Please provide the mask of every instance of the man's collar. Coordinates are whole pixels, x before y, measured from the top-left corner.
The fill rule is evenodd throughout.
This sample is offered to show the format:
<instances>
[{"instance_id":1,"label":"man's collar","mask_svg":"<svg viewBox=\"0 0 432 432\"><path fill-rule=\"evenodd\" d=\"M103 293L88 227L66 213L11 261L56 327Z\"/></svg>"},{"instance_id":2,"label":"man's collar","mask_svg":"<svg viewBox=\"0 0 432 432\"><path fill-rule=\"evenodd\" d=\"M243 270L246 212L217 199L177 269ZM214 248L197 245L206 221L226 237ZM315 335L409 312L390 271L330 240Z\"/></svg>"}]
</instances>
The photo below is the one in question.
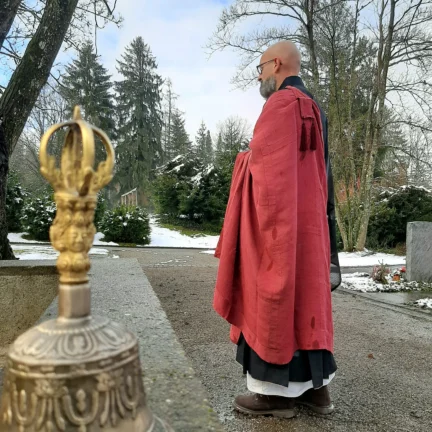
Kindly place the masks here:
<instances>
[{"instance_id":1,"label":"man's collar","mask_svg":"<svg viewBox=\"0 0 432 432\"><path fill-rule=\"evenodd\" d=\"M280 90L288 86L297 87L304 87L304 84L301 78L297 76L290 76L285 79L279 88L279 90Z\"/></svg>"}]
</instances>

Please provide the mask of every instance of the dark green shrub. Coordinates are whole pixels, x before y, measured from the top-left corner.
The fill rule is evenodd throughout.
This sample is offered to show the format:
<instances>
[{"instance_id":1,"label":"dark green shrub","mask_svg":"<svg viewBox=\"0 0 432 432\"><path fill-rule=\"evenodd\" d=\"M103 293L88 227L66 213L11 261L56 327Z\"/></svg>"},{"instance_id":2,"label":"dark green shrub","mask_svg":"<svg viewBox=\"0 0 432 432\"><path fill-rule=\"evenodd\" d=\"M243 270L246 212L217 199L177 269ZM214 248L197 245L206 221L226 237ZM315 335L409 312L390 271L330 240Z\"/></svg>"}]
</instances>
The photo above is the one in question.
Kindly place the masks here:
<instances>
[{"instance_id":1,"label":"dark green shrub","mask_svg":"<svg viewBox=\"0 0 432 432\"><path fill-rule=\"evenodd\" d=\"M8 227L8 232L18 232L22 231L22 227L21 220L23 214L23 210L28 193L23 189L20 183L16 174L12 170L8 176L7 186L6 205L6 216Z\"/></svg>"},{"instance_id":2,"label":"dark green shrub","mask_svg":"<svg viewBox=\"0 0 432 432\"><path fill-rule=\"evenodd\" d=\"M158 177L155 181L153 187L153 197L156 207L158 213L172 217L176 217L179 210L179 181L174 175L166 174Z\"/></svg>"},{"instance_id":3,"label":"dark green shrub","mask_svg":"<svg viewBox=\"0 0 432 432\"><path fill-rule=\"evenodd\" d=\"M102 192L99 192L97 196L97 205L95 210L94 223L97 229L99 229L100 224L106 211L107 207L106 200Z\"/></svg>"},{"instance_id":4,"label":"dark green shrub","mask_svg":"<svg viewBox=\"0 0 432 432\"><path fill-rule=\"evenodd\" d=\"M53 198L53 194L47 192L43 197L39 198L27 199L22 211L21 222L22 229L29 234L30 238L39 241L49 241L49 230L56 216L56 206ZM94 222L97 229L98 229L105 212L106 207L105 200L101 194L99 194L95 211L95 215Z\"/></svg>"},{"instance_id":5,"label":"dark green shrub","mask_svg":"<svg viewBox=\"0 0 432 432\"><path fill-rule=\"evenodd\" d=\"M219 157L215 164L203 165L200 159L192 157L188 158L180 156L159 169L153 187L156 210L161 215L161 220L188 228L203 229L210 231L219 231L222 224L228 199L233 165L233 159L225 157Z\"/></svg>"},{"instance_id":6,"label":"dark green shrub","mask_svg":"<svg viewBox=\"0 0 432 432\"><path fill-rule=\"evenodd\" d=\"M411 186L409 187L405 186L397 190L388 190L380 194L371 214L368 231L367 246L374 249L379 248L395 248L398 244L406 243L406 230L408 222L417 221L432 221L432 194L427 189Z\"/></svg>"},{"instance_id":7,"label":"dark green shrub","mask_svg":"<svg viewBox=\"0 0 432 432\"><path fill-rule=\"evenodd\" d=\"M40 241L49 241L49 230L55 217L56 211L55 204L51 196L47 195L41 198L37 198L29 199L24 206L23 211L23 215L21 219L23 229L29 234L32 239Z\"/></svg>"},{"instance_id":8,"label":"dark green shrub","mask_svg":"<svg viewBox=\"0 0 432 432\"><path fill-rule=\"evenodd\" d=\"M150 228L148 215L144 209L137 207L122 205L106 212L100 223L100 230L104 235L104 240L109 242L124 243L130 243L142 245L150 244Z\"/></svg>"}]
</instances>

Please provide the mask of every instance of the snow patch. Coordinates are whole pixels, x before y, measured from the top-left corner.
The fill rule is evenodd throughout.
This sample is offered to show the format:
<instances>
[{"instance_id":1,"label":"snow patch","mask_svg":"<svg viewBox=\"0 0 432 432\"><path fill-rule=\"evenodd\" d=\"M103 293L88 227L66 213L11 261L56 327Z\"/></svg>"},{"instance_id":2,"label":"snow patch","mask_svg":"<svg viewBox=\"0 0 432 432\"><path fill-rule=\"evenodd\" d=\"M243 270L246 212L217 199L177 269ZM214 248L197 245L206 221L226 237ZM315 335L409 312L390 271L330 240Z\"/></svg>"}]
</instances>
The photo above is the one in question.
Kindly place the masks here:
<instances>
[{"instance_id":1,"label":"snow patch","mask_svg":"<svg viewBox=\"0 0 432 432\"><path fill-rule=\"evenodd\" d=\"M59 254L55 249L50 246L28 245L12 245L15 256L21 260L56 260ZM108 256L109 252L107 249L97 248L91 248L89 252L90 257L98 255L99 256Z\"/></svg>"},{"instance_id":2,"label":"snow patch","mask_svg":"<svg viewBox=\"0 0 432 432\"><path fill-rule=\"evenodd\" d=\"M104 234L99 232L97 233L96 233L93 244L99 246L118 246L118 244L113 242L106 242L101 240L104 238Z\"/></svg>"},{"instance_id":3,"label":"snow patch","mask_svg":"<svg viewBox=\"0 0 432 432\"><path fill-rule=\"evenodd\" d=\"M47 243L34 240L28 240L22 237L25 235L29 235L26 233L9 233L8 236L9 242L12 243Z\"/></svg>"},{"instance_id":4,"label":"snow patch","mask_svg":"<svg viewBox=\"0 0 432 432\"><path fill-rule=\"evenodd\" d=\"M342 274L342 283L341 287L349 290L361 292L389 292L410 291L419 290L421 285L417 282L401 282L391 281L387 284L378 283L373 280L368 273L354 273L350 274Z\"/></svg>"},{"instance_id":5,"label":"snow patch","mask_svg":"<svg viewBox=\"0 0 432 432\"><path fill-rule=\"evenodd\" d=\"M48 243L46 242L42 242L34 240L28 240L22 237L29 234L25 233L9 233L8 236L10 243L44 243ZM97 232L94 239L93 245L100 246L118 246L118 244L113 242L107 242L100 240L104 238L104 234Z\"/></svg>"},{"instance_id":6,"label":"snow patch","mask_svg":"<svg viewBox=\"0 0 432 432\"><path fill-rule=\"evenodd\" d=\"M179 165L174 167L174 168L167 172L168 174L174 172L178 173L185 164L183 163Z\"/></svg>"},{"instance_id":7,"label":"snow patch","mask_svg":"<svg viewBox=\"0 0 432 432\"><path fill-rule=\"evenodd\" d=\"M425 299L420 299L414 302L413 303L414 306L426 309L432 309L432 298L423 298Z\"/></svg>"},{"instance_id":8,"label":"snow patch","mask_svg":"<svg viewBox=\"0 0 432 432\"><path fill-rule=\"evenodd\" d=\"M366 266L371 267L382 264L389 266L392 265L404 265L406 262L406 257L389 254L381 253L376 253L366 250L362 252L357 252L351 253L343 252L339 253L339 261L341 267L361 267Z\"/></svg>"},{"instance_id":9,"label":"snow patch","mask_svg":"<svg viewBox=\"0 0 432 432\"><path fill-rule=\"evenodd\" d=\"M160 246L164 247L187 248L215 248L219 240L219 236L197 236L191 237L166 228L160 227L155 217L151 216L150 215L151 238L150 244L146 247L156 247Z\"/></svg>"}]
</instances>

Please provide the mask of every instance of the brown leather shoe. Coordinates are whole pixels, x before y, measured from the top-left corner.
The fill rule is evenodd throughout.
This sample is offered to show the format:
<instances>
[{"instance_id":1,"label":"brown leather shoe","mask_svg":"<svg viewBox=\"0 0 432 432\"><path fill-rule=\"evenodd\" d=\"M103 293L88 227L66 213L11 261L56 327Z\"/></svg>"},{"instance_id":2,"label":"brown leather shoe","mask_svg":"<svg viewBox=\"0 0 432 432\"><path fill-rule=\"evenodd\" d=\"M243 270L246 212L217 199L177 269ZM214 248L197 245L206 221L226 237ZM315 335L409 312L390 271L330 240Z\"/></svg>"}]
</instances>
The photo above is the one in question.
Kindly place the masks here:
<instances>
[{"instance_id":1,"label":"brown leather shoe","mask_svg":"<svg viewBox=\"0 0 432 432\"><path fill-rule=\"evenodd\" d=\"M277 417L288 418L292 418L296 416L294 399L277 396L268 396L257 394L253 394L251 395L243 395L236 397L234 404L234 408L241 413L252 415L271 415Z\"/></svg>"},{"instance_id":2,"label":"brown leather shoe","mask_svg":"<svg viewBox=\"0 0 432 432\"><path fill-rule=\"evenodd\" d=\"M332 404L327 385L316 390L315 389L311 389L307 391L299 397L295 399L295 402L300 405L303 405L308 407L313 411L319 414L327 415L333 413L334 409L334 405Z\"/></svg>"}]
</instances>

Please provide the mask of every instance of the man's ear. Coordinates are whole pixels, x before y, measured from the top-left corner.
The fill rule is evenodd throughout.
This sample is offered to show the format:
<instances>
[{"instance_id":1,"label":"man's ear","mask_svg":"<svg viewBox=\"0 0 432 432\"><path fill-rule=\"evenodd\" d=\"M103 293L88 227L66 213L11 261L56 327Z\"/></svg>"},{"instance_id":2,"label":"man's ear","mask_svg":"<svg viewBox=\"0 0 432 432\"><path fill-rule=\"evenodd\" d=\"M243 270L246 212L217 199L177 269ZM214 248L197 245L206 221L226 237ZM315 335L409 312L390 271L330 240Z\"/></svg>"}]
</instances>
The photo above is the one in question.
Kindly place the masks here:
<instances>
[{"instance_id":1,"label":"man's ear","mask_svg":"<svg viewBox=\"0 0 432 432\"><path fill-rule=\"evenodd\" d=\"M274 69L275 73L279 72L280 69L282 64L280 59L279 58L275 58L275 62Z\"/></svg>"}]
</instances>

